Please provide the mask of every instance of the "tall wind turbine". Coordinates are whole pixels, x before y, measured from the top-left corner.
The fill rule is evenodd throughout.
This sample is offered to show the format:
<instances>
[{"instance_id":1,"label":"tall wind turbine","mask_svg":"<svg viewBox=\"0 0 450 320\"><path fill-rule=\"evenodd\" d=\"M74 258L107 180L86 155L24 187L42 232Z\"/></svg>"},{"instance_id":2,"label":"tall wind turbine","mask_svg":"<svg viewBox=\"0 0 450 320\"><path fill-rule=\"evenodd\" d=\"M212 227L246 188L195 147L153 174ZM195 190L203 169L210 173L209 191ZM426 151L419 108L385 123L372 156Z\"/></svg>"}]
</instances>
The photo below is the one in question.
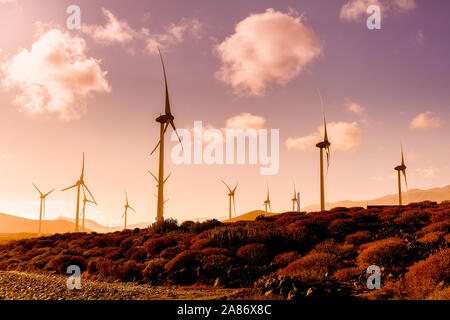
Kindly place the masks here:
<instances>
[{"instance_id":1,"label":"tall wind turbine","mask_svg":"<svg viewBox=\"0 0 450 320\"><path fill-rule=\"evenodd\" d=\"M268 211L268 207L270 210L270 212L272 212L271 208L271 204L269 203L271 203L269 195L269 189L267 186L267 198L264 202L265 208L265 212L267 213Z\"/></svg>"},{"instance_id":2,"label":"tall wind turbine","mask_svg":"<svg viewBox=\"0 0 450 320\"><path fill-rule=\"evenodd\" d=\"M182 147L181 139L178 134L174 122L174 117L171 113L170 105L167 82L166 72L164 63L160 50L159 53L161 61L164 75L165 89L165 114L160 116L156 118L156 122L160 123L160 139L156 146L151 153L151 155L155 152L158 147L160 151L159 156L159 168L158 177L157 181L162 181L164 182L168 179L164 179L164 136L167 129L169 125L171 126L177 135L179 141ZM158 183L157 216L155 221L164 221L164 183Z\"/></svg>"},{"instance_id":3,"label":"tall wind turbine","mask_svg":"<svg viewBox=\"0 0 450 320\"><path fill-rule=\"evenodd\" d=\"M83 200L82 217L82 232L86 231L85 230L85 215L86 203L91 203L97 205L97 203L88 199L87 198L83 187Z\"/></svg>"},{"instance_id":4,"label":"tall wind turbine","mask_svg":"<svg viewBox=\"0 0 450 320\"><path fill-rule=\"evenodd\" d=\"M331 143L329 142L328 137L326 123L325 114L324 110L322 97L319 90L318 91L321 102L323 114L324 130L324 140L316 144L316 145L320 150L320 199L321 211L325 211L325 198L324 181L323 158L323 151L325 148L327 160L327 173L329 167L330 147Z\"/></svg>"},{"instance_id":5,"label":"tall wind turbine","mask_svg":"<svg viewBox=\"0 0 450 320\"><path fill-rule=\"evenodd\" d=\"M77 203L76 207L75 224L75 232L79 232L79 224L80 194L80 190L82 187L86 189L94 202L96 202L95 199L87 186L85 185L84 180L84 169L85 165L84 156L84 151L83 153L82 169L81 174L79 180L73 185L62 190L63 191L65 191L76 187L77 189Z\"/></svg>"},{"instance_id":6,"label":"tall wind turbine","mask_svg":"<svg viewBox=\"0 0 450 320\"><path fill-rule=\"evenodd\" d=\"M399 200L399 204L401 207L402 203L402 198L401 179L401 174L403 174L407 190L408 188L406 173L406 167L404 159L402 143L401 145L401 165L396 166L394 169L397 171L398 175L398 184Z\"/></svg>"},{"instance_id":7,"label":"tall wind turbine","mask_svg":"<svg viewBox=\"0 0 450 320\"><path fill-rule=\"evenodd\" d=\"M238 184L237 182L236 187L235 185L234 189L231 189L223 180L221 180L225 185L228 188L229 192L228 194L229 198L229 219L231 223L232 209L232 203L233 201L234 212L236 216L235 199L235 192L237 188Z\"/></svg>"},{"instance_id":8,"label":"tall wind turbine","mask_svg":"<svg viewBox=\"0 0 450 320\"><path fill-rule=\"evenodd\" d=\"M55 190L55 189L52 190L45 194L42 193L34 183L33 185L40 195L40 206L39 225L39 232L38 234L40 237L41 233L42 220L45 219L45 200L47 196Z\"/></svg>"},{"instance_id":9,"label":"tall wind turbine","mask_svg":"<svg viewBox=\"0 0 450 320\"><path fill-rule=\"evenodd\" d=\"M129 204L128 198L126 190L125 191L126 201L124 214L123 215L122 217L126 218L125 219L124 225L124 229L126 229L127 223L127 215L128 209L133 210L131 211L136 212Z\"/></svg>"},{"instance_id":10,"label":"tall wind turbine","mask_svg":"<svg viewBox=\"0 0 450 320\"><path fill-rule=\"evenodd\" d=\"M294 213L295 209L295 205L297 204L298 206L298 201L297 194L295 186L295 183L294 185L294 198L291 199L292 203L293 203L292 206L292 210Z\"/></svg>"}]
</instances>

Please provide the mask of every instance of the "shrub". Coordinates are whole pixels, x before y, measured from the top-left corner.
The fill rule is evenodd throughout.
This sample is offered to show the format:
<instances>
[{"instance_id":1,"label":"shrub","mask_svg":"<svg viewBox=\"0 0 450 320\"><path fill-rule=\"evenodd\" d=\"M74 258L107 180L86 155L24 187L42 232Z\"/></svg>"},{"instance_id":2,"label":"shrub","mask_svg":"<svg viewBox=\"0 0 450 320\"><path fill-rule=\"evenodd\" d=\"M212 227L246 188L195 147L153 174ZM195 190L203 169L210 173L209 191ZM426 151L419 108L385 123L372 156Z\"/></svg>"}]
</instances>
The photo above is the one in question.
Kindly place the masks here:
<instances>
[{"instance_id":1,"label":"shrub","mask_svg":"<svg viewBox=\"0 0 450 320\"><path fill-rule=\"evenodd\" d=\"M339 270L334 273L333 277L341 281L349 281L358 279L361 273L361 270L355 267L350 267L348 268L344 268Z\"/></svg>"},{"instance_id":2,"label":"shrub","mask_svg":"<svg viewBox=\"0 0 450 320\"><path fill-rule=\"evenodd\" d=\"M335 270L336 266L336 256L332 254L326 253L311 253L301 258L296 260L283 269L277 272L280 275L297 276L306 281L315 280L322 280L326 278L329 274Z\"/></svg>"},{"instance_id":3,"label":"shrub","mask_svg":"<svg viewBox=\"0 0 450 320\"><path fill-rule=\"evenodd\" d=\"M142 265L137 264L134 260L130 260L123 263L125 264L120 264L116 265L116 267L115 274L120 281L128 282L131 281L135 281L141 279L142 275L141 273L142 269Z\"/></svg>"},{"instance_id":4,"label":"shrub","mask_svg":"<svg viewBox=\"0 0 450 320\"><path fill-rule=\"evenodd\" d=\"M409 270L405 275L405 284L408 289L409 296L415 299L422 299L433 292L433 291L440 282L449 283L450 281L450 249L445 249L431 256L424 260L418 262L409 268Z\"/></svg>"},{"instance_id":5,"label":"shrub","mask_svg":"<svg viewBox=\"0 0 450 320\"><path fill-rule=\"evenodd\" d=\"M121 258L121 249L118 247L109 247L111 248L106 248L104 253L104 257L107 259L112 260L117 260Z\"/></svg>"},{"instance_id":6,"label":"shrub","mask_svg":"<svg viewBox=\"0 0 450 320\"><path fill-rule=\"evenodd\" d=\"M193 250L200 250L204 248L213 246L217 244L213 239L207 238L202 238L204 239L199 239L194 242L191 246L190 248Z\"/></svg>"},{"instance_id":7,"label":"shrub","mask_svg":"<svg viewBox=\"0 0 450 320\"><path fill-rule=\"evenodd\" d=\"M371 235L370 231L364 230L360 231L358 231L352 234L347 235L345 238L345 242L349 244L362 245L360 244L366 243L371 241Z\"/></svg>"},{"instance_id":8,"label":"shrub","mask_svg":"<svg viewBox=\"0 0 450 320\"><path fill-rule=\"evenodd\" d=\"M137 262L142 262L146 260L147 256L145 249L141 248L132 248L127 251L127 256L131 257L129 258L136 261Z\"/></svg>"},{"instance_id":9,"label":"shrub","mask_svg":"<svg viewBox=\"0 0 450 320\"><path fill-rule=\"evenodd\" d=\"M180 253L174 258L167 263L164 267L165 270L169 272L173 272L184 268L191 268L195 266L198 261L198 253L195 251L189 250L187 250Z\"/></svg>"},{"instance_id":10,"label":"shrub","mask_svg":"<svg viewBox=\"0 0 450 320\"><path fill-rule=\"evenodd\" d=\"M152 259L148 261L145 265L144 269L142 271L142 276L144 281L154 282L158 279L161 278L164 273L164 266L167 262L168 260L164 258L155 258L157 259Z\"/></svg>"},{"instance_id":11,"label":"shrub","mask_svg":"<svg viewBox=\"0 0 450 320\"><path fill-rule=\"evenodd\" d=\"M398 238L390 238L386 239L375 241L365 245L366 246L362 252L359 255L357 259L359 267L365 269L371 265L377 265L381 268L383 267L387 269L396 269L396 266L403 266L408 252L407 247L404 241Z\"/></svg>"},{"instance_id":12,"label":"shrub","mask_svg":"<svg viewBox=\"0 0 450 320\"><path fill-rule=\"evenodd\" d=\"M290 263L294 261L298 258L298 256L297 252L291 251L290 252L286 252L278 255L274 257L273 262L273 263L277 268L281 268L286 266Z\"/></svg>"},{"instance_id":13,"label":"shrub","mask_svg":"<svg viewBox=\"0 0 450 320\"><path fill-rule=\"evenodd\" d=\"M260 264L266 261L269 253L267 248L264 244L258 243L252 243L254 244L249 244L242 247L238 250L236 255L241 259L247 263L252 264Z\"/></svg>"},{"instance_id":14,"label":"shrub","mask_svg":"<svg viewBox=\"0 0 450 320\"><path fill-rule=\"evenodd\" d=\"M211 280L209 281L214 281L216 277L223 276L231 265L233 259L223 254L211 254L213 255L204 256L201 260L203 272L206 278Z\"/></svg>"},{"instance_id":15,"label":"shrub","mask_svg":"<svg viewBox=\"0 0 450 320\"><path fill-rule=\"evenodd\" d=\"M159 254L165 248L177 245L177 240L174 236L170 235L166 235L158 238L152 238L148 240L144 243L144 247L149 256L154 256Z\"/></svg>"},{"instance_id":16,"label":"shrub","mask_svg":"<svg viewBox=\"0 0 450 320\"><path fill-rule=\"evenodd\" d=\"M173 231L181 230L178 226L178 223L176 219L174 219L170 218L163 221L156 222L151 225L149 229L152 233L163 234L163 235Z\"/></svg>"},{"instance_id":17,"label":"shrub","mask_svg":"<svg viewBox=\"0 0 450 320\"><path fill-rule=\"evenodd\" d=\"M80 256L62 255L56 255L49 261L45 267L46 270L54 270L58 272L59 273L66 273L68 266L72 265L76 265L80 267L81 270L85 269L86 265L86 261L84 257Z\"/></svg>"}]
</instances>

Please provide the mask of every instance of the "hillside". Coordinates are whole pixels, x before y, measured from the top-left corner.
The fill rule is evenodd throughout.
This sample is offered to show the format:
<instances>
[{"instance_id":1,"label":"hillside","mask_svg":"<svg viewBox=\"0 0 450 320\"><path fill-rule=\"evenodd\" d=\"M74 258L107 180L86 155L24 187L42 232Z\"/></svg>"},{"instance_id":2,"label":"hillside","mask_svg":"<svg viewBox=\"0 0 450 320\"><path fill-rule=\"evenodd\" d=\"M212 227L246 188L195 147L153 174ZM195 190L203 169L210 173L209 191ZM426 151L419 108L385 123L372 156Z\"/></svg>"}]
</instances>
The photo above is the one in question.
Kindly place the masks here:
<instances>
[{"instance_id":1,"label":"hillside","mask_svg":"<svg viewBox=\"0 0 450 320\"><path fill-rule=\"evenodd\" d=\"M39 226L39 221L15 216L2 213L0 213L0 233L3 234L25 233L32 234L37 234ZM60 233L73 232L75 228L75 224L71 222L61 219L56 220L44 220L42 224L42 232L46 234ZM88 229L85 231L90 232L90 230Z\"/></svg>"},{"instance_id":2,"label":"hillside","mask_svg":"<svg viewBox=\"0 0 450 320\"><path fill-rule=\"evenodd\" d=\"M450 299L450 201L441 203L425 202L399 207L371 208L343 208L310 214L290 212L256 220L225 223L214 220L198 223L187 221L179 225L172 220L152 224L151 228L130 230L104 234L82 233L59 234L38 238L18 240L0 246L0 270L12 271L43 272L65 274L68 265L78 265L82 270L82 278L97 281L137 282L171 287L180 285L211 286L222 288L249 288L248 298L291 299L356 297L360 299ZM366 269L371 265L378 265L382 271L383 287L379 290L368 290Z\"/></svg>"},{"instance_id":3,"label":"hillside","mask_svg":"<svg viewBox=\"0 0 450 320\"><path fill-rule=\"evenodd\" d=\"M439 203L445 200L450 200L450 185L442 187L436 188L423 190L419 189L412 189L407 192L402 193L404 200L408 203L420 202L425 201L434 201ZM398 194L392 194L370 200L351 201L349 200L340 201L332 203L326 203L326 209L328 210L337 207L367 207L367 205L398 205ZM303 208L302 207L302 211L311 212L320 210L320 205L311 205Z\"/></svg>"}]
</instances>

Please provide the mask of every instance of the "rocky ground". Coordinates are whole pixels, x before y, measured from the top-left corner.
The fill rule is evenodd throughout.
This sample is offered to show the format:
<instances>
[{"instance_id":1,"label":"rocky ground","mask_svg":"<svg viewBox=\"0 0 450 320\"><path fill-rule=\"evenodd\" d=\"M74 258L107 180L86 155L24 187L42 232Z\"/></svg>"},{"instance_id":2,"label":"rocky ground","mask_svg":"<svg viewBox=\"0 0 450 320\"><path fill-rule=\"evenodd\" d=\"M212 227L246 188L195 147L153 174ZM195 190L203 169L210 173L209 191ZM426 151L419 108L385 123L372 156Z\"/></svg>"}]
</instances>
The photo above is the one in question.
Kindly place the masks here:
<instances>
[{"instance_id":1,"label":"rocky ground","mask_svg":"<svg viewBox=\"0 0 450 320\"><path fill-rule=\"evenodd\" d=\"M81 279L81 290L75 289L69 290L66 283L68 276L50 274L44 274L28 273L12 271L0 272L0 299L7 300L142 300L140 299L152 300L201 299L201 300L214 299L236 299L242 294L242 290L230 289L209 288L181 287L156 287L144 284L130 283L110 283Z\"/></svg>"}]
</instances>

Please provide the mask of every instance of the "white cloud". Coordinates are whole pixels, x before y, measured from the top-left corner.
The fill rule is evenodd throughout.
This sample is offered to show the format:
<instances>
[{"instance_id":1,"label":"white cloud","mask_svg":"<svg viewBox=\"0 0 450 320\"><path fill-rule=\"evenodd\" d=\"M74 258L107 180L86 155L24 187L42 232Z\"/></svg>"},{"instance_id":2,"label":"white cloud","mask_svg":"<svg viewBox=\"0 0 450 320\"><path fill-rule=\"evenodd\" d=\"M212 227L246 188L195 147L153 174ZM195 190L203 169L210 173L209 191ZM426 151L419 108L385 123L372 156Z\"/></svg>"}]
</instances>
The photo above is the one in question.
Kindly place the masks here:
<instances>
[{"instance_id":1,"label":"white cloud","mask_svg":"<svg viewBox=\"0 0 450 320\"><path fill-rule=\"evenodd\" d=\"M138 30L134 29L124 20L120 20L109 10L102 8L102 11L107 20L106 25L85 25L81 28L84 33L89 35L98 42L106 45L115 44L121 44L128 43L134 40L142 41L145 45L145 48L148 53L154 54L158 54L158 47L162 50L166 49L174 45L182 43L185 39L187 34L197 39L201 38L201 34L202 25L198 19L194 18L181 18L179 22L170 24L164 33L157 34L151 33L149 29L145 28ZM133 47L128 47L129 53L134 53Z\"/></svg>"},{"instance_id":2,"label":"white cloud","mask_svg":"<svg viewBox=\"0 0 450 320\"><path fill-rule=\"evenodd\" d=\"M232 86L236 93L246 93L256 95L262 95L267 85L273 82L280 84L285 84L301 73L315 60L322 54L322 45L321 41L314 31L306 26L301 16L293 12L284 13L268 8L265 13L252 14L241 21L235 26L235 32L229 36L221 43L216 46L216 51L222 62L222 66L216 74L218 79Z\"/></svg>"},{"instance_id":3,"label":"white cloud","mask_svg":"<svg viewBox=\"0 0 450 320\"><path fill-rule=\"evenodd\" d=\"M347 103L347 110L358 115L362 115L365 111L365 107L362 106L358 104L352 102L348 102L350 103Z\"/></svg>"},{"instance_id":4,"label":"white cloud","mask_svg":"<svg viewBox=\"0 0 450 320\"><path fill-rule=\"evenodd\" d=\"M327 125L327 130L331 147L335 150L349 151L354 149L360 145L362 137L362 131L358 123L354 122L332 122ZM323 140L324 129L321 125L316 132L304 137L292 138L288 138L285 143L285 144L288 149L308 150L314 150L315 144Z\"/></svg>"},{"instance_id":5,"label":"white cloud","mask_svg":"<svg viewBox=\"0 0 450 320\"><path fill-rule=\"evenodd\" d=\"M107 44L118 43L123 43L128 42L132 40L137 36L138 36L138 32L131 28L127 22L116 18L112 12L104 8L101 9L103 13L107 19L107 23L103 26L95 25L83 25L82 30L85 33L93 37L93 39L101 43Z\"/></svg>"},{"instance_id":6,"label":"white cloud","mask_svg":"<svg viewBox=\"0 0 450 320\"><path fill-rule=\"evenodd\" d=\"M3 85L8 89L14 87L20 91L14 100L22 110L31 115L35 115L44 112L56 112L64 119L77 118L86 107L85 98L95 92L110 92L111 89L106 79L106 72L101 69L99 60L85 55L86 45L84 39L53 28L42 34L38 40L33 43L30 50L23 49L16 55L2 64L1 68L5 75Z\"/></svg>"},{"instance_id":7,"label":"white cloud","mask_svg":"<svg viewBox=\"0 0 450 320\"><path fill-rule=\"evenodd\" d=\"M360 21L362 18L367 16L366 9L371 5L376 5L380 7L381 11L382 17L384 17L389 13L393 11L399 12L403 12L408 11L415 9L417 5L414 0L394 0L396 1L388 0L350 0L342 6L340 12L340 19L348 21Z\"/></svg>"},{"instance_id":8,"label":"white cloud","mask_svg":"<svg viewBox=\"0 0 450 320\"><path fill-rule=\"evenodd\" d=\"M420 129L435 128L439 128L441 125L441 119L436 116L432 116L436 114L433 112L428 111L420 114L413 118L413 119L410 124L410 128L413 129Z\"/></svg>"},{"instance_id":9,"label":"white cloud","mask_svg":"<svg viewBox=\"0 0 450 320\"><path fill-rule=\"evenodd\" d=\"M434 178L436 175L440 170L437 168L435 168L430 166L429 168L417 168L416 171L422 178Z\"/></svg>"},{"instance_id":10,"label":"white cloud","mask_svg":"<svg viewBox=\"0 0 450 320\"><path fill-rule=\"evenodd\" d=\"M149 53L154 54L158 54L158 47L161 49L166 49L174 45L182 43L187 35L189 35L197 39L201 37L200 33L202 28L202 25L198 19L194 18L183 18L176 24L172 24L167 28L166 33L160 34L148 34L146 41L146 48Z\"/></svg>"},{"instance_id":11,"label":"white cloud","mask_svg":"<svg viewBox=\"0 0 450 320\"><path fill-rule=\"evenodd\" d=\"M258 130L263 128L266 121L266 119L260 116L253 115L245 112L230 118L226 120L226 129L244 129L242 130L250 129L254 129Z\"/></svg>"}]
</instances>

